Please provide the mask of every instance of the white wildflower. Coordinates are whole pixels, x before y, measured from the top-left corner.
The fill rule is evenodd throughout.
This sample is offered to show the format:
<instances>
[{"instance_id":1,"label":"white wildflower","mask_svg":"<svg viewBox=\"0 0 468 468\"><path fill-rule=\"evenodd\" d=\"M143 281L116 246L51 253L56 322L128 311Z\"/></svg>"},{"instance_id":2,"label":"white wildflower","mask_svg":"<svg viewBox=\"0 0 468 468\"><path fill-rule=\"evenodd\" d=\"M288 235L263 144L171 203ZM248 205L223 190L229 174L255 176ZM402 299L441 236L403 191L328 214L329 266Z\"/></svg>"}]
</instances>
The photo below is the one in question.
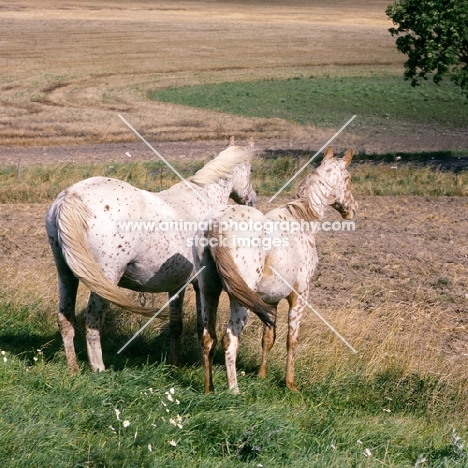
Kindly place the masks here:
<instances>
[{"instance_id":1,"label":"white wildflower","mask_svg":"<svg viewBox=\"0 0 468 468\"><path fill-rule=\"evenodd\" d=\"M176 422L173 418L170 418L169 423L175 426L176 426L177 423Z\"/></svg>"},{"instance_id":2,"label":"white wildflower","mask_svg":"<svg viewBox=\"0 0 468 468\"><path fill-rule=\"evenodd\" d=\"M416 468L423 464L425 464L427 461L427 459L425 455L424 454L420 454L417 459L414 466Z\"/></svg>"},{"instance_id":3,"label":"white wildflower","mask_svg":"<svg viewBox=\"0 0 468 468\"><path fill-rule=\"evenodd\" d=\"M169 442L170 445L174 447L177 445L176 441L173 439L172 438Z\"/></svg>"},{"instance_id":4,"label":"white wildflower","mask_svg":"<svg viewBox=\"0 0 468 468\"><path fill-rule=\"evenodd\" d=\"M178 406L180 403L181 402L177 399L176 398L175 402Z\"/></svg>"},{"instance_id":5,"label":"white wildflower","mask_svg":"<svg viewBox=\"0 0 468 468\"><path fill-rule=\"evenodd\" d=\"M6 362L8 361L7 357L3 357L3 361Z\"/></svg>"},{"instance_id":6,"label":"white wildflower","mask_svg":"<svg viewBox=\"0 0 468 468\"><path fill-rule=\"evenodd\" d=\"M2 350L1 353L3 355L7 354L6 353L6 351Z\"/></svg>"},{"instance_id":7,"label":"white wildflower","mask_svg":"<svg viewBox=\"0 0 468 468\"><path fill-rule=\"evenodd\" d=\"M115 428L111 425L108 427L114 432L115 432Z\"/></svg>"},{"instance_id":8,"label":"white wildflower","mask_svg":"<svg viewBox=\"0 0 468 468\"><path fill-rule=\"evenodd\" d=\"M117 420L120 421L120 415L121 413L119 409L115 409L115 412Z\"/></svg>"},{"instance_id":9,"label":"white wildflower","mask_svg":"<svg viewBox=\"0 0 468 468\"><path fill-rule=\"evenodd\" d=\"M122 424L124 428L126 428L130 426L130 421L128 420L124 420Z\"/></svg>"},{"instance_id":10,"label":"white wildflower","mask_svg":"<svg viewBox=\"0 0 468 468\"><path fill-rule=\"evenodd\" d=\"M174 388L172 388L168 391L172 394L174 394L174 390L175 392Z\"/></svg>"},{"instance_id":11,"label":"white wildflower","mask_svg":"<svg viewBox=\"0 0 468 468\"><path fill-rule=\"evenodd\" d=\"M384 408L383 411L389 413L391 413L391 410L389 409Z\"/></svg>"},{"instance_id":12,"label":"white wildflower","mask_svg":"<svg viewBox=\"0 0 468 468\"><path fill-rule=\"evenodd\" d=\"M167 392L166 391L167 399L172 402L174 401L174 400L171 394Z\"/></svg>"},{"instance_id":13,"label":"white wildflower","mask_svg":"<svg viewBox=\"0 0 468 468\"><path fill-rule=\"evenodd\" d=\"M363 453L366 457L371 457L372 455L371 451L367 448L366 448Z\"/></svg>"},{"instance_id":14,"label":"white wildflower","mask_svg":"<svg viewBox=\"0 0 468 468\"><path fill-rule=\"evenodd\" d=\"M451 435L453 450L456 455L461 458L466 456L466 453L464 447L464 443L461 437L457 434L455 429L451 427Z\"/></svg>"},{"instance_id":15,"label":"white wildflower","mask_svg":"<svg viewBox=\"0 0 468 468\"><path fill-rule=\"evenodd\" d=\"M35 356L34 355L33 360L37 362L38 360L39 359Z\"/></svg>"},{"instance_id":16,"label":"white wildflower","mask_svg":"<svg viewBox=\"0 0 468 468\"><path fill-rule=\"evenodd\" d=\"M151 453L152 451L152 445L150 444L148 444L148 449Z\"/></svg>"}]
</instances>

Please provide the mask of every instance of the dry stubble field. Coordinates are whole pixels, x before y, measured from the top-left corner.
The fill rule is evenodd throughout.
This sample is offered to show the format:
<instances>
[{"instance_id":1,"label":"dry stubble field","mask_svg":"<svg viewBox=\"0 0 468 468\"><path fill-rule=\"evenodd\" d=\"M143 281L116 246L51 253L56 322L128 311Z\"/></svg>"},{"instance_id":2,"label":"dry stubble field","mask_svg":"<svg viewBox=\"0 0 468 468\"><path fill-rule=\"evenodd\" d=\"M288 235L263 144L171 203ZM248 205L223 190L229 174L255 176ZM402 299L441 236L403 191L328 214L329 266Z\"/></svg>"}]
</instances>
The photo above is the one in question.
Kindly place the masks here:
<instances>
[{"instance_id":1,"label":"dry stubble field","mask_svg":"<svg viewBox=\"0 0 468 468\"><path fill-rule=\"evenodd\" d=\"M52 2L6 1L0 7L0 96L0 164L33 163L124 161L128 148L139 161L154 157L116 117L120 112L170 159L182 156L197 157L215 153L231 133L241 139L252 135L266 148L307 148L321 145L335 129L303 127L285 121L244 118L148 101L147 91L169 86L267 78L292 77L301 74L353 75L370 73L401 73L403 61L386 29L390 26L384 14L387 1L296 2L286 7L280 2L149 2L98 1ZM355 233L322 233L317 236L321 262L312 285L312 303L365 357L370 374L392 363L411 372L440 376L444 381L465 381L468 357L467 308L468 294L467 199L461 198L361 197ZM50 314L54 313L56 301L55 271L42 224L46 205L0 205L0 287L19 300L37 295L50 303ZM433 129L418 128L414 136L401 136L390 121L387 134L376 137L370 129L359 127L345 132L336 142L338 149L353 144L359 149L386 152L404 148L415 151L468 147L466 133L435 134ZM309 313L304 321L299 362L316 361L314 371L303 370L302 380L313 380L351 358L347 349ZM284 321L283 313L276 359L283 357ZM259 201L261 209L269 208L264 200Z\"/></svg>"}]
</instances>

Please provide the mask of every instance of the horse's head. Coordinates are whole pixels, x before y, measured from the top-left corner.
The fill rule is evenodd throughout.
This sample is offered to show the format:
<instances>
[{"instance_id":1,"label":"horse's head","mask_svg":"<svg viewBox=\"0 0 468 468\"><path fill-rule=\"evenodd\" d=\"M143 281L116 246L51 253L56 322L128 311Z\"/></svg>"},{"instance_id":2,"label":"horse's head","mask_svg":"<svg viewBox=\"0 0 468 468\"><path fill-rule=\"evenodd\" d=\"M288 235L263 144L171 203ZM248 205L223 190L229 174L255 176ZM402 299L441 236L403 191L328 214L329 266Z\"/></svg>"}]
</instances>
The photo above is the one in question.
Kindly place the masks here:
<instances>
[{"instance_id":1,"label":"horse's head","mask_svg":"<svg viewBox=\"0 0 468 468\"><path fill-rule=\"evenodd\" d=\"M251 184L251 173L252 171L250 159L236 165L233 172L232 179L232 189L229 197L234 200L236 203L244 205L253 206L256 199L256 194ZM251 139L246 149L248 151L253 151L252 149L254 145L253 139Z\"/></svg>"},{"instance_id":2,"label":"horse's head","mask_svg":"<svg viewBox=\"0 0 468 468\"><path fill-rule=\"evenodd\" d=\"M341 158L335 158L331 147L328 147L323 158L322 162L317 171L320 175L322 180L331 188L330 199L331 206L339 212L344 219L353 219L359 206L353 196L351 190L351 177L346 168L351 162L354 152L352 148Z\"/></svg>"}]
</instances>

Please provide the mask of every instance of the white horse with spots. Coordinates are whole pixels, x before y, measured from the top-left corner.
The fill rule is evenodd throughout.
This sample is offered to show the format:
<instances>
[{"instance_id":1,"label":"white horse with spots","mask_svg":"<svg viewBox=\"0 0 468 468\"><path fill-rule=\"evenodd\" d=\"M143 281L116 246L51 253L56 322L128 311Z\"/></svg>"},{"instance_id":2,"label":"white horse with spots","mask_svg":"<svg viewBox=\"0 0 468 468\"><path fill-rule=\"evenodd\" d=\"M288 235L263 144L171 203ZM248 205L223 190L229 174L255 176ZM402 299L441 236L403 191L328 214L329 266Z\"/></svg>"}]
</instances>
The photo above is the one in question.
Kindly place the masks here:
<instances>
[{"instance_id":1,"label":"white horse with spots","mask_svg":"<svg viewBox=\"0 0 468 468\"><path fill-rule=\"evenodd\" d=\"M201 344L204 354L205 378L205 392L213 391L212 363L216 341L216 322L219 297L223 286L230 297L230 319L223 340L229 389L238 392L236 369L236 360L240 335L248 319L247 308L256 313L265 324L262 341L263 354L259 375L265 377L267 368L267 355L275 341L275 326L277 306L280 300L286 298L289 304L287 348L286 385L291 389L297 391L294 379L294 357L298 342L300 320L309 294L309 283L318 262L313 230L305 229L305 223L316 222L322 219L328 204L338 211L344 219L353 219L358 206L352 195L350 176L346 168L354 155L352 149L341 159L334 158L332 149L328 148L320 166L302 182L294 199L264 215L256 209L242 206L230 206L220 211L212 221L213 228L198 232L194 249L194 260L196 269L205 268L199 275L202 320L204 327Z\"/></svg>"},{"instance_id":2,"label":"white horse with spots","mask_svg":"<svg viewBox=\"0 0 468 468\"><path fill-rule=\"evenodd\" d=\"M75 305L79 279L92 291L84 315L88 356L91 368L96 371L104 371L100 338L101 327L103 322L102 298L131 311L145 315L153 315L157 310L136 305L118 286L141 292L170 292L170 323L171 343L169 362L177 363L177 343L182 331L182 305L184 293L174 296L194 272L192 252L189 240L195 233L197 223L207 217L211 212L227 205L230 196L237 203L252 205L255 200L255 193L250 182L253 141L246 147L234 146L231 138L231 145L189 179L188 184L181 182L162 192L154 193L138 189L122 181L106 177L93 177L77 183L62 192L50 207L46 217L46 228L58 272L59 295L58 322L64 345L68 367L73 372L79 371L73 341L75 333ZM166 229L171 221L175 224L186 221L190 224L189 231L182 229Z\"/></svg>"}]
</instances>

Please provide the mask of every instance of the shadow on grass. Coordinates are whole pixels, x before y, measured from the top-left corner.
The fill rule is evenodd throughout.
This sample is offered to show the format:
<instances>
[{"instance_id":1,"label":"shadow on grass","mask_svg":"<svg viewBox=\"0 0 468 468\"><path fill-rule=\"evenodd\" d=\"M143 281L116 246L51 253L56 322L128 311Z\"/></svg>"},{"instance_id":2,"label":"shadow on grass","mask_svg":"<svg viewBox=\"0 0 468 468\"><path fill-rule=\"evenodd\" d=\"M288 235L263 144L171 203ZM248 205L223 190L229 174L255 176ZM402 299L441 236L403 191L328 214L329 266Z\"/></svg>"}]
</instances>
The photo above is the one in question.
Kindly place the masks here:
<instances>
[{"instance_id":1,"label":"shadow on grass","mask_svg":"<svg viewBox=\"0 0 468 468\"><path fill-rule=\"evenodd\" d=\"M430 166L441 170L450 171L457 173L464 170L468 170L468 151L434 151L432 152L421 152L417 153L397 152L378 154L356 153L353 158L353 162L382 163L395 164L396 161L400 164L411 164L419 166ZM288 157L299 158L302 164L305 164L316 152L298 149L289 149L287 150L266 150L263 154L264 159L268 161L284 157ZM315 160L317 163L321 161L323 155L319 154Z\"/></svg>"},{"instance_id":2,"label":"shadow on grass","mask_svg":"<svg viewBox=\"0 0 468 468\"><path fill-rule=\"evenodd\" d=\"M106 368L113 367L116 371L128 367L139 367L149 364L156 364L165 362L169 351L170 339L168 323L158 331L146 331L135 339L118 355L118 351L133 337L133 333L120 328L117 324L112 312L106 312L106 321L101 336L101 343L103 354L103 358ZM12 313L5 314L5 319L0 327L0 349L26 360L27 363L32 363L35 356L40 353L46 361L61 359L65 362L63 343L59 330L53 331L54 326L49 317L47 324L40 318L22 311L16 314ZM184 330L179 348L179 365L183 367L197 365L199 361L195 319L185 321ZM79 365L88 362L84 329L81 318L81 313L78 313L74 344ZM3 315L0 310L0 321Z\"/></svg>"}]
</instances>

